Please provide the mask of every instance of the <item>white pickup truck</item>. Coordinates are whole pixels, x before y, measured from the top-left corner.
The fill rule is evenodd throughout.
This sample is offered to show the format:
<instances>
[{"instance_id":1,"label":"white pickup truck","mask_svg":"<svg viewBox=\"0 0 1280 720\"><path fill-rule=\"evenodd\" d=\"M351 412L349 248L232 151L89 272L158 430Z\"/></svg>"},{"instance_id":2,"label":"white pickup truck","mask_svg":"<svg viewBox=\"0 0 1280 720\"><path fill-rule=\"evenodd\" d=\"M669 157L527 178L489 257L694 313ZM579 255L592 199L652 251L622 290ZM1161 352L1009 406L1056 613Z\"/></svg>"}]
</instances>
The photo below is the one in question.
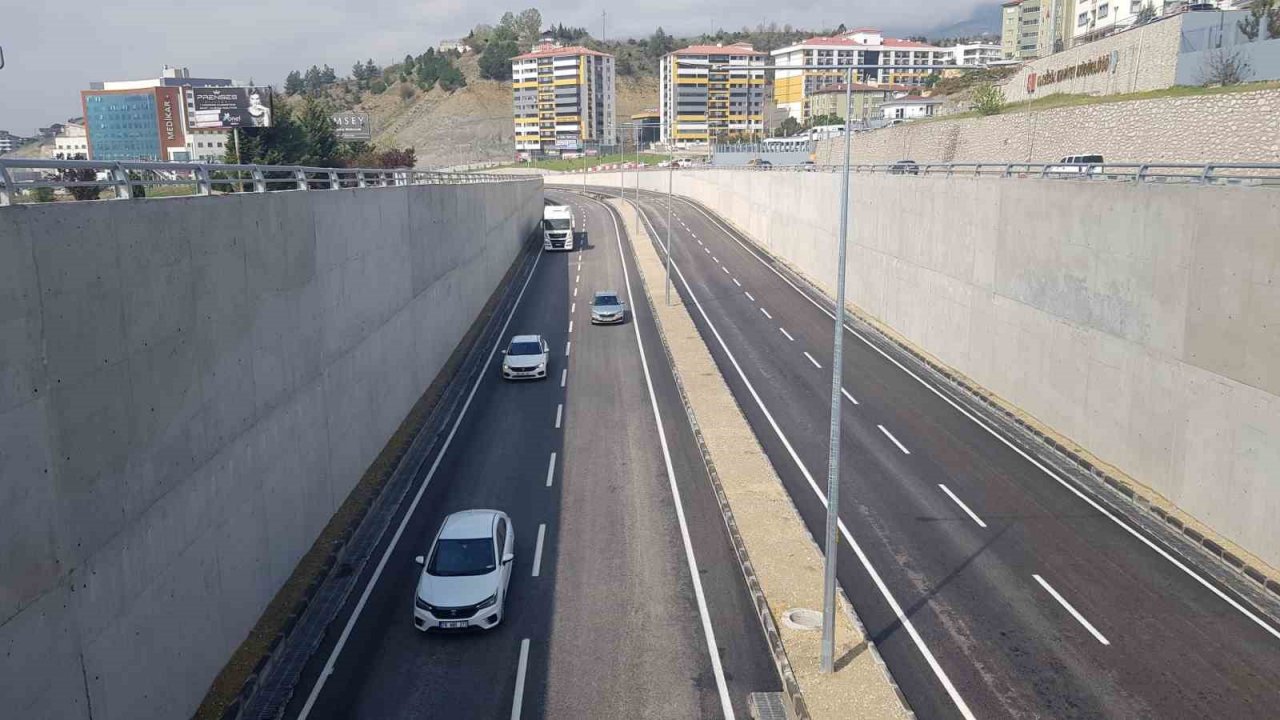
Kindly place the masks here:
<instances>
[{"instance_id":1,"label":"white pickup truck","mask_svg":"<svg viewBox=\"0 0 1280 720\"><path fill-rule=\"evenodd\" d=\"M543 228L544 250L573 250L574 244L574 223L572 210L569 206L561 205L547 205L544 209Z\"/></svg>"}]
</instances>

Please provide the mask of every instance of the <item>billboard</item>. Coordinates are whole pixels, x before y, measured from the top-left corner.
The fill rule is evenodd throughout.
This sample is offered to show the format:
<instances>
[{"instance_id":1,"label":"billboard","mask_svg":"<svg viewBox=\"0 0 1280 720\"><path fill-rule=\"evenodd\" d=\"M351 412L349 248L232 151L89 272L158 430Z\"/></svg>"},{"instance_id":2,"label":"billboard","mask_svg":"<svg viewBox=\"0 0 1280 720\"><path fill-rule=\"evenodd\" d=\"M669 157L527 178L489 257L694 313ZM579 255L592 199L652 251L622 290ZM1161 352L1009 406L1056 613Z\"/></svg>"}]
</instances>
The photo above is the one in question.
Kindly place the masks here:
<instances>
[{"instance_id":1,"label":"billboard","mask_svg":"<svg viewBox=\"0 0 1280 720\"><path fill-rule=\"evenodd\" d=\"M366 113L350 112L341 112L331 116L334 127L335 134L340 141L366 141L372 139L372 132L370 116Z\"/></svg>"},{"instance_id":2,"label":"billboard","mask_svg":"<svg viewBox=\"0 0 1280 720\"><path fill-rule=\"evenodd\" d=\"M189 126L193 128L212 129L225 129L255 127L270 127L272 123L272 91L270 87L194 87L190 89L192 96L192 109Z\"/></svg>"},{"instance_id":3,"label":"billboard","mask_svg":"<svg viewBox=\"0 0 1280 720\"><path fill-rule=\"evenodd\" d=\"M563 150L567 149L572 150L580 149L581 145L578 135L560 135L555 138L555 148Z\"/></svg>"},{"instance_id":4,"label":"billboard","mask_svg":"<svg viewBox=\"0 0 1280 720\"><path fill-rule=\"evenodd\" d=\"M156 105L158 126L163 148L185 148L186 144L185 133L181 116L184 103L181 89L174 87L161 87L156 89L157 101Z\"/></svg>"}]
</instances>

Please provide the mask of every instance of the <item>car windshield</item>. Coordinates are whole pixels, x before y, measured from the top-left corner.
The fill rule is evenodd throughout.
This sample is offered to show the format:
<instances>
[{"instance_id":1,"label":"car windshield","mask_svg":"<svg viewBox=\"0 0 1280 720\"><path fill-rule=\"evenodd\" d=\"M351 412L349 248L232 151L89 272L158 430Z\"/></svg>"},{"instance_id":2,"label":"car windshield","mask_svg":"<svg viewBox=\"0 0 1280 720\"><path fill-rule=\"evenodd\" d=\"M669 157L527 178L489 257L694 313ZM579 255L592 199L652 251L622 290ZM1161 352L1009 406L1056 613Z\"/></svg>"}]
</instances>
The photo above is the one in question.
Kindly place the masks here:
<instances>
[{"instance_id":1,"label":"car windshield","mask_svg":"<svg viewBox=\"0 0 1280 720\"><path fill-rule=\"evenodd\" d=\"M427 566L428 574L441 577L482 575L492 572L496 567L494 547L491 538L477 538L473 539L440 539Z\"/></svg>"},{"instance_id":2,"label":"car windshield","mask_svg":"<svg viewBox=\"0 0 1280 720\"><path fill-rule=\"evenodd\" d=\"M571 220L565 219L549 219L544 221L547 229L554 230L566 230L570 229Z\"/></svg>"},{"instance_id":3,"label":"car windshield","mask_svg":"<svg viewBox=\"0 0 1280 720\"><path fill-rule=\"evenodd\" d=\"M540 344L536 342L512 342L509 347L508 354L514 356L537 355L542 353Z\"/></svg>"},{"instance_id":4,"label":"car windshield","mask_svg":"<svg viewBox=\"0 0 1280 720\"><path fill-rule=\"evenodd\" d=\"M621 304L616 295L609 294L607 295L598 295L594 297L593 305L598 306L615 306Z\"/></svg>"}]
</instances>

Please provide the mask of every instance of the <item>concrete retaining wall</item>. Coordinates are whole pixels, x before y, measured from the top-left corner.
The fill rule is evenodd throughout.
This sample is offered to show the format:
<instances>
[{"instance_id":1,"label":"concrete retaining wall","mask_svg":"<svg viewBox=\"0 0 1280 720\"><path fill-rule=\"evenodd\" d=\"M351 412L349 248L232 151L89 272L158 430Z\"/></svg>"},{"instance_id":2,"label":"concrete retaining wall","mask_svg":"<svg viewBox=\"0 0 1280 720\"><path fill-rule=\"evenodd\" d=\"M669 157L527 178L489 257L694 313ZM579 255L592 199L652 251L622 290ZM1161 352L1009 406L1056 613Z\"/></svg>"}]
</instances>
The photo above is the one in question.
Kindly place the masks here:
<instances>
[{"instance_id":1,"label":"concrete retaining wall","mask_svg":"<svg viewBox=\"0 0 1280 720\"><path fill-rule=\"evenodd\" d=\"M1276 567L1280 562L1280 342L1280 194L1262 189L1160 186L1032 180L857 175L851 189L851 237L848 290L851 302L933 355L1158 492L1195 517ZM702 202L827 289L833 289L839 175L823 173L676 172L675 191ZM666 173L645 173L641 186L666 191ZM593 182L616 186L617 175L601 174Z\"/></svg>"},{"instance_id":2,"label":"concrete retaining wall","mask_svg":"<svg viewBox=\"0 0 1280 720\"><path fill-rule=\"evenodd\" d=\"M1280 90L1273 90L1115 102L1030 112L1015 112L987 117L910 123L855 135L852 144L854 163L890 163L907 157L921 162L1055 162L1068 155L1097 153L1113 163L1153 162L1180 163L1237 162L1280 163ZM818 164L843 163L843 139L819 141L816 155Z\"/></svg>"},{"instance_id":3,"label":"concrete retaining wall","mask_svg":"<svg viewBox=\"0 0 1280 720\"><path fill-rule=\"evenodd\" d=\"M13 717L122 719L189 717L225 661L446 360L509 267L542 212L540 181L487 185L435 186L28 206L0 209L0 707Z\"/></svg>"}]
</instances>

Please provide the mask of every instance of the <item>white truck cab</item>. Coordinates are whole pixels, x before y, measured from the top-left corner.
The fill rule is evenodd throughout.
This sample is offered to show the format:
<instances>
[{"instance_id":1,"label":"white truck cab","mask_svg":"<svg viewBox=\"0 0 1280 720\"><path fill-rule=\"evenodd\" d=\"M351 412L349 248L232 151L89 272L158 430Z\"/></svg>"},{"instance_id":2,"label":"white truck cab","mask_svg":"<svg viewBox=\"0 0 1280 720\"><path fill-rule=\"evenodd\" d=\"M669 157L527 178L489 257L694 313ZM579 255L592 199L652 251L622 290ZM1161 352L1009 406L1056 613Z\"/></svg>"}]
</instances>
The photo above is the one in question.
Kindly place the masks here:
<instances>
[{"instance_id":1,"label":"white truck cab","mask_svg":"<svg viewBox=\"0 0 1280 720\"><path fill-rule=\"evenodd\" d=\"M569 206L561 205L547 205L544 209L543 228L544 250L573 250L574 244L574 223L572 210Z\"/></svg>"}]
</instances>

